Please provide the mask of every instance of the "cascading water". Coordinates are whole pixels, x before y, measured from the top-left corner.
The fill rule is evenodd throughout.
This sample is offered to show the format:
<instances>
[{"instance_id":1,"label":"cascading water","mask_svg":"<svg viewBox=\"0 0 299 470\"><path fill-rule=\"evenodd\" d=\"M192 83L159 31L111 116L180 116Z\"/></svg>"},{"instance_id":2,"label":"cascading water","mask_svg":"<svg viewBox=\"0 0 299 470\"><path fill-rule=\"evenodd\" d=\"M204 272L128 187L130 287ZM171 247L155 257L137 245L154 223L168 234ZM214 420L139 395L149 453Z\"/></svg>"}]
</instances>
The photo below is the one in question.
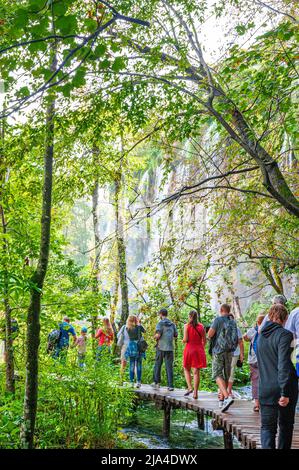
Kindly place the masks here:
<instances>
[{"instance_id":1,"label":"cascading water","mask_svg":"<svg viewBox=\"0 0 299 470\"><path fill-rule=\"evenodd\" d=\"M132 298L136 295L136 288L142 290L142 283L146 275L142 272L142 268L148 264L155 257L164 241L174 236L177 241L177 247L174 253L172 261L173 267L180 261L180 251L182 247L193 249L199 249L201 243L209 228L209 211L207 207L196 199L196 196L179 198L174 204L158 204L166 197L176 192L186 184L193 184L204 177L198 175L200 164L195 165L184 158L178 153L174 161L169 164L168 168L162 163L148 170L141 174L138 189L139 195L133 203L126 200L127 225L125 229L127 262L127 272L133 283L129 282L129 293ZM243 277L257 285L261 280L261 276L256 268L251 269L245 264L240 264L231 270L230 275L232 286L230 290L225 285L222 277L217 275L216 270L213 266L213 256L208 283L211 293L211 306L213 310L218 310L219 304L223 301L230 300L235 293L240 299L241 312L244 312L254 300L258 300L267 293L267 289L255 293L255 289L248 288L242 282ZM115 232L115 212L111 187L99 188L99 215L101 239L105 241L102 251L102 257L111 249L111 245ZM89 202L81 201L76 206L76 227L81 229L85 225L86 237L85 241L92 253L93 243L91 215L86 217L91 211ZM290 296L294 290L294 282L287 283L286 295ZM211 149L216 145L210 131L205 137L210 143ZM187 153L189 143L181 144L181 151ZM109 284L105 281L103 288L109 288ZM86 204L85 210L77 209ZM217 293L221 290L220 299ZM153 279L148 281L154 283Z\"/></svg>"}]
</instances>

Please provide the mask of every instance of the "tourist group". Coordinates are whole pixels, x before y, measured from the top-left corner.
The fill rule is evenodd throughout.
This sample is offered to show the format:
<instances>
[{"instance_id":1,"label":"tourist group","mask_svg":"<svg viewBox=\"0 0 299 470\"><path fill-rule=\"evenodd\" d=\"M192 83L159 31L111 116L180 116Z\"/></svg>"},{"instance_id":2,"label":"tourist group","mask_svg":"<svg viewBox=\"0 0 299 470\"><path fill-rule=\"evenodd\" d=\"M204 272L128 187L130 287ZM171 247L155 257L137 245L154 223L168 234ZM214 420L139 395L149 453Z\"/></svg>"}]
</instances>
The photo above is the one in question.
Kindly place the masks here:
<instances>
[{"instance_id":1,"label":"tourist group","mask_svg":"<svg viewBox=\"0 0 299 470\"><path fill-rule=\"evenodd\" d=\"M190 311L188 321L184 326L182 341L185 345L183 355L183 365L187 388L185 396L191 399L197 400L200 383L200 370L207 367L206 348L212 358L212 375L218 387L218 395L220 412L226 413L234 403L233 383L236 367L242 367L244 359L244 341L249 342L248 359L252 389L253 411L261 415L261 438L262 448L269 449L287 449L291 447L298 394L299 358L299 308L295 308L290 314L286 306L288 300L282 295L276 295L273 299L271 308L267 314L258 315L256 323L243 334L240 330L228 304L222 304L219 313L210 326L205 328L198 320L197 311ZM127 363L129 364L129 376L131 384L140 387L142 378L142 365L148 345L144 338L146 331L137 316L129 315L127 321L116 334L108 318L103 318L103 325L93 336L98 342L95 360L100 361L102 355L110 352L113 344L117 343L121 359L121 374L123 378ZM161 382L161 370L164 361L169 392L174 391L174 360L175 342L178 337L177 327L168 317L168 310L163 308L159 312L159 320L156 326L154 336L156 351L152 387L159 389ZM73 347L78 347L78 365L84 368L87 342L87 327L82 327L80 337L76 336L75 330L66 316L57 329L49 334L48 349L54 358L64 361L69 347L69 337L73 336ZM276 435L279 426L278 442L276 445Z\"/></svg>"}]
</instances>

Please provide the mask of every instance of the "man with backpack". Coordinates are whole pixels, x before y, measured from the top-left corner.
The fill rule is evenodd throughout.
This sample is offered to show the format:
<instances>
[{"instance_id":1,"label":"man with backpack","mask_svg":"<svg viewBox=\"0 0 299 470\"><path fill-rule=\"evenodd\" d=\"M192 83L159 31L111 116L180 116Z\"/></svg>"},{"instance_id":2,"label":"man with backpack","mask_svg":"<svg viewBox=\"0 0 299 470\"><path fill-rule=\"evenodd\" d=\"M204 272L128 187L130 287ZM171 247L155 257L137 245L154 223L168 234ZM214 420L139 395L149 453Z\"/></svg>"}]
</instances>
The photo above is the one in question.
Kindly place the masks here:
<instances>
[{"instance_id":1,"label":"man with backpack","mask_svg":"<svg viewBox=\"0 0 299 470\"><path fill-rule=\"evenodd\" d=\"M208 332L208 337L212 342L211 355L212 353L212 370L213 378L216 382L220 390L219 401L219 406L222 412L227 411L230 406L234 403L234 399L228 394L228 383L230 375L233 352L238 347L238 331L236 322L232 319L229 318L230 310L230 306L226 304L222 304L220 308L220 316L215 319Z\"/></svg>"},{"instance_id":2,"label":"man with backpack","mask_svg":"<svg viewBox=\"0 0 299 470\"><path fill-rule=\"evenodd\" d=\"M49 335L48 340L48 352L52 349L54 358L60 358L63 363L66 359L67 351L69 347L69 337L72 336L74 345L76 342L76 335L74 327L70 324L70 320L66 315L59 324L59 328L57 330L53 330Z\"/></svg>"},{"instance_id":3,"label":"man with backpack","mask_svg":"<svg viewBox=\"0 0 299 470\"><path fill-rule=\"evenodd\" d=\"M161 381L161 370L163 361L165 361L168 389L170 391L174 390L173 381L173 371L174 351L174 347L173 343L174 339L178 336L176 325L167 318L168 314L167 309L162 308L159 313L160 320L156 327L156 332L154 337L157 341L156 350L156 356L154 370L154 383L151 385L155 388L159 388Z\"/></svg>"}]
</instances>

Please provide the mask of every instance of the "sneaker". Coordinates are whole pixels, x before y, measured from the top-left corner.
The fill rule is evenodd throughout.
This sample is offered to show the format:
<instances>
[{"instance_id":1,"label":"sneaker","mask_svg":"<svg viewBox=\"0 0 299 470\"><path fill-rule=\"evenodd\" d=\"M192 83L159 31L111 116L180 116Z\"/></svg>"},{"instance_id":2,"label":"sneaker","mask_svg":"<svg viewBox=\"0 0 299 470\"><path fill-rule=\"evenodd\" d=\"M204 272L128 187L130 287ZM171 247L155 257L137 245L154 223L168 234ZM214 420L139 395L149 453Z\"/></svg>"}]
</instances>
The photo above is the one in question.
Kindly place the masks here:
<instances>
[{"instance_id":1,"label":"sneaker","mask_svg":"<svg viewBox=\"0 0 299 470\"><path fill-rule=\"evenodd\" d=\"M218 404L220 405L218 405L220 409L223 407L224 401L223 400L219 400Z\"/></svg>"},{"instance_id":2,"label":"sneaker","mask_svg":"<svg viewBox=\"0 0 299 470\"><path fill-rule=\"evenodd\" d=\"M152 383L151 386L153 388L156 390L158 390L160 388L160 384L154 383Z\"/></svg>"},{"instance_id":3,"label":"sneaker","mask_svg":"<svg viewBox=\"0 0 299 470\"><path fill-rule=\"evenodd\" d=\"M140 388L141 387L141 383L139 382L137 382L136 387L136 388Z\"/></svg>"},{"instance_id":4,"label":"sneaker","mask_svg":"<svg viewBox=\"0 0 299 470\"><path fill-rule=\"evenodd\" d=\"M174 387L168 387L168 391L174 391Z\"/></svg>"},{"instance_id":5,"label":"sneaker","mask_svg":"<svg viewBox=\"0 0 299 470\"><path fill-rule=\"evenodd\" d=\"M223 405L221 409L221 412L224 412L228 410L230 406L234 403L234 399L231 397L229 397L224 400Z\"/></svg>"}]
</instances>

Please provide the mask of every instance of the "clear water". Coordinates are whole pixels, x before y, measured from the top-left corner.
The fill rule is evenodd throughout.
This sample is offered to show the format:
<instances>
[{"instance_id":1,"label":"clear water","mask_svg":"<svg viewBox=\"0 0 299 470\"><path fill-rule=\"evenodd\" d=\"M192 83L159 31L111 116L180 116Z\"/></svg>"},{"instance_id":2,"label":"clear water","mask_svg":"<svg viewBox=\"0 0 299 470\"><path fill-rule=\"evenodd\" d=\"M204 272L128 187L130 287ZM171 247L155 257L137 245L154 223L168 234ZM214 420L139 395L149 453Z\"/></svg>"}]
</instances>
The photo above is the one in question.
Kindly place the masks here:
<instances>
[{"instance_id":1,"label":"clear water","mask_svg":"<svg viewBox=\"0 0 299 470\"><path fill-rule=\"evenodd\" d=\"M204 448L209 449L216 448L223 449L223 435L221 431L213 431L211 427L210 421L206 420L206 427L205 431L198 429L196 412L181 410L172 410L170 438L166 438L162 436L163 411L156 409L154 403L144 403L139 405L132 421L121 431L129 437L132 444L132 448L138 447L142 447L150 449L196 449Z\"/></svg>"}]
</instances>

